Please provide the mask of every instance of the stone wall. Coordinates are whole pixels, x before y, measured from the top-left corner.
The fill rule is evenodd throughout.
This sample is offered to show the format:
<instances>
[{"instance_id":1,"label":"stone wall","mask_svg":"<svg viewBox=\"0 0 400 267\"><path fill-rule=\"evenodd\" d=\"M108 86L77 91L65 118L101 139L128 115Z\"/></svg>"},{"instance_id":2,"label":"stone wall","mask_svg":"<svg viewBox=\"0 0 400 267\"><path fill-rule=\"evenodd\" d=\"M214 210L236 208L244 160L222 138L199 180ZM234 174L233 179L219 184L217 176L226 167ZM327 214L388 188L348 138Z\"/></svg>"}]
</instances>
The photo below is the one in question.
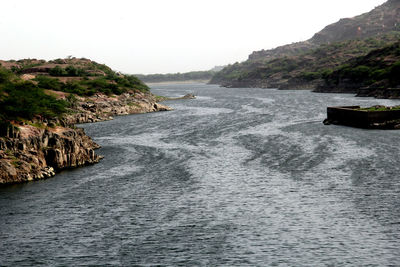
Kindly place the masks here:
<instances>
[{"instance_id":1,"label":"stone wall","mask_svg":"<svg viewBox=\"0 0 400 267\"><path fill-rule=\"evenodd\" d=\"M361 108L358 106L348 106L344 107L327 107L327 119L323 122L326 124L337 124L356 127L374 129L398 129L400 126L400 110L369 111L365 110L358 110Z\"/></svg>"}]
</instances>

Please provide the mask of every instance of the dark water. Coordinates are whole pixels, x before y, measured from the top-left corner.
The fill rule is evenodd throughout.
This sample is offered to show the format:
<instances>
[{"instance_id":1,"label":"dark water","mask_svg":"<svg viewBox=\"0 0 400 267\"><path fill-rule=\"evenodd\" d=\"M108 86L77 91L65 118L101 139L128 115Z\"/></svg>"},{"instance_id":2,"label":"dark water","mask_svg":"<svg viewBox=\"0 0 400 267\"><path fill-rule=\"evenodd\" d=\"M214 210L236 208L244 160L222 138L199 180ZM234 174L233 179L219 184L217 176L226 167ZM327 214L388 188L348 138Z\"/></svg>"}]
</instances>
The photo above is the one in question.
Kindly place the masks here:
<instances>
[{"instance_id":1,"label":"dark water","mask_svg":"<svg viewBox=\"0 0 400 267\"><path fill-rule=\"evenodd\" d=\"M173 266L400 266L400 131L363 130L337 126L325 126L321 123L325 116L326 106L352 104L400 104L395 101L353 97L349 95L329 94L316 94L305 91L287 91L248 89L226 89L197 84L158 86L152 90L162 95L177 96L191 92L197 94L199 99L167 102L176 111L119 117L112 121L85 125L86 130L103 148L98 152L106 157L100 164L61 173L52 179L21 185L0 188L0 266L27 266L38 265L61 266L93 265L110 266L152 265Z\"/></svg>"}]
</instances>

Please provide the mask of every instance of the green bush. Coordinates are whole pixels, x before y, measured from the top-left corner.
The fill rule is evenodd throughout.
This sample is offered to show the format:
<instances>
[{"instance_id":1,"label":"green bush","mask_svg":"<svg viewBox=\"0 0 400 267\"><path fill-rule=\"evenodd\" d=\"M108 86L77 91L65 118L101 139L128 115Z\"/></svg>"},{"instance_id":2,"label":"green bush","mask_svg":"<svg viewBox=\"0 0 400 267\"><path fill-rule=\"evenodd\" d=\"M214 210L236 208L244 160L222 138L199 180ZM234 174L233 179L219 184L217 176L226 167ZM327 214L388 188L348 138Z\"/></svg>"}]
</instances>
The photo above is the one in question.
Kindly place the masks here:
<instances>
[{"instance_id":1,"label":"green bush","mask_svg":"<svg viewBox=\"0 0 400 267\"><path fill-rule=\"evenodd\" d=\"M132 75L125 75L125 78L130 84L129 88L130 86L133 89L135 89L146 92L147 91L149 91L149 87L145 84L139 79L136 76Z\"/></svg>"},{"instance_id":2,"label":"green bush","mask_svg":"<svg viewBox=\"0 0 400 267\"><path fill-rule=\"evenodd\" d=\"M40 76L36 76L35 80L38 81L38 87L46 89L59 90L61 89L63 85L58 79L52 78L47 76L39 75Z\"/></svg>"},{"instance_id":3,"label":"green bush","mask_svg":"<svg viewBox=\"0 0 400 267\"><path fill-rule=\"evenodd\" d=\"M8 84L3 89L7 94L0 102L0 113L2 118L7 118L7 120L13 120L21 118L27 119L31 119L36 115L40 115L46 118L51 118L63 114L66 110L67 103L62 100L58 100L54 97L44 93L43 89L39 88L31 82L18 82L20 83Z\"/></svg>"},{"instance_id":4,"label":"green bush","mask_svg":"<svg viewBox=\"0 0 400 267\"><path fill-rule=\"evenodd\" d=\"M87 75L87 72L84 70L80 68L77 68L73 66L67 66L65 69L60 67L61 66L57 66L49 70L49 74L52 76L61 77L82 77Z\"/></svg>"},{"instance_id":5,"label":"green bush","mask_svg":"<svg viewBox=\"0 0 400 267\"><path fill-rule=\"evenodd\" d=\"M72 93L79 95L85 95L87 90L78 82L68 82L62 86L61 90L65 92Z\"/></svg>"},{"instance_id":6,"label":"green bush","mask_svg":"<svg viewBox=\"0 0 400 267\"><path fill-rule=\"evenodd\" d=\"M309 81L310 81L320 78L322 76L320 72L305 72L301 74L301 76L304 80Z\"/></svg>"},{"instance_id":7,"label":"green bush","mask_svg":"<svg viewBox=\"0 0 400 267\"><path fill-rule=\"evenodd\" d=\"M13 73L8 70L4 68L0 67L0 84L4 83L9 82L13 74Z\"/></svg>"},{"instance_id":8,"label":"green bush","mask_svg":"<svg viewBox=\"0 0 400 267\"><path fill-rule=\"evenodd\" d=\"M371 76L374 79L376 79L380 80L385 78L386 76L387 78L387 70L385 69L374 69L376 70L372 71Z\"/></svg>"},{"instance_id":9,"label":"green bush","mask_svg":"<svg viewBox=\"0 0 400 267\"><path fill-rule=\"evenodd\" d=\"M65 76L67 75L67 71L66 73L65 69L64 69L59 66L57 66L49 70L49 74L52 76L56 76L58 77Z\"/></svg>"},{"instance_id":10,"label":"green bush","mask_svg":"<svg viewBox=\"0 0 400 267\"><path fill-rule=\"evenodd\" d=\"M362 66L350 67L349 67L342 69L342 75L345 77L347 77L357 82L361 82L361 81L369 79L372 75L372 70L370 67L361 65Z\"/></svg>"},{"instance_id":11,"label":"green bush","mask_svg":"<svg viewBox=\"0 0 400 267\"><path fill-rule=\"evenodd\" d=\"M66 102L68 103L68 107L73 108L75 108L76 107L78 103L78 99L76 98L75 94L69 94L66 98Z\"/></svg>"},{"instance_id":12,"label":"green bush","mask_svg":"<svg viewBox=\"0 0 400 267\"><path fill-rule=\"evenodd\" d=\"M82 77L87 75L87 72L84 70L80 68L76 68L73 66L69 66L65 68L66 74L67 72L66 76L73 77Z\"/></svg>"},{"instance_id":13,"label":"green bush","mask_svg":"<svg viewBox=\"0 0 400 267\"><path fill-rule=\"evenodd\" d=\"M65 64L65 61L63 59L59 58L51 61L49 61L50 63L61 64Z\"/></svg>"}]
</instances>

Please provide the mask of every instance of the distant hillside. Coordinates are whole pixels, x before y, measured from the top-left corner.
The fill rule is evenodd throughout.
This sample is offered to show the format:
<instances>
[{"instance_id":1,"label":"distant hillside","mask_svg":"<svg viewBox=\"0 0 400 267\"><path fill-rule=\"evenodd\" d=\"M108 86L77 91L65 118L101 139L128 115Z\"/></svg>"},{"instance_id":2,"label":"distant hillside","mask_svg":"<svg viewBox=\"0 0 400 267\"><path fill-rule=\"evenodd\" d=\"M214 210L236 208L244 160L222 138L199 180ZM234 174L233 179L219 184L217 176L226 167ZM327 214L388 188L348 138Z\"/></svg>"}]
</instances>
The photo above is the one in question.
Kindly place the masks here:
<instances>
[{"instance_id":1,"label":"distant hillside","mask_svg":"<svg viewBox=\"0 0 400 267\"><path fill-rule=\"evenodd\" d=\"M180 81L178 82L185 81L209 81L214 75L216 73L224 68L223 66L217 66L212 69L208 71L195 71L184 73L157 74L151 74L147 75L139 74L134 75L136 76L144 82L149 83L167 82Z\"/></svg>"},{"instance_id":2,"label":"distant hillside","mask_svg":"<svg viewBox=\"0 0 400 267\"><path fill-rule=\"evenodd\" d=\"M253 87L291 89L315 88L322 83L322 76L328 74L352 58L365 55L375 49L381 48L398 40L400 31L400 0L391 0L369 12L353 18L341 20L324 28L307 41L286 45L270 50L254 51L246 62L231 64L215 75L210 82L228 87Z\"/></svg>"},{"instance_id":3,"label":"distant hillside","mask_svg":"<svg viewBox=\"0 0 400 267\"><path fill-rule=\"evenodd\" d=\"M269 60L268 62L248 61L231 65L218 73L212 78L212 83L217 83L229 87L254 87L269 88L292 89L312 89L319 85L322 81L323 77L342 65L349 60L359 56L363 56L375 49L380 48L397 41L400 37L400 32L391 32L376 38L358 39L320 45L319 47L291 56L284 56Z\"/></svg>"},{"instance_id":4,"label":"distant hillside","mask_svg":"<svg viewBox=\"0 0 400 267\"><path fill-rule=\"evenodd\" d=\"M400 40L398 42L380 49L376 49L364 56L361 56L353 59L336 69L335 71L324 77L324 84L320 86L316 91L319 92L346 92L359 93L361 88L364 93L371 96L383 96L384 92L380 89L395 88L397 89L393 91L400 91ZM396 93L395 97L400 97L400 94Z\"/></svg>"}]
</instances>

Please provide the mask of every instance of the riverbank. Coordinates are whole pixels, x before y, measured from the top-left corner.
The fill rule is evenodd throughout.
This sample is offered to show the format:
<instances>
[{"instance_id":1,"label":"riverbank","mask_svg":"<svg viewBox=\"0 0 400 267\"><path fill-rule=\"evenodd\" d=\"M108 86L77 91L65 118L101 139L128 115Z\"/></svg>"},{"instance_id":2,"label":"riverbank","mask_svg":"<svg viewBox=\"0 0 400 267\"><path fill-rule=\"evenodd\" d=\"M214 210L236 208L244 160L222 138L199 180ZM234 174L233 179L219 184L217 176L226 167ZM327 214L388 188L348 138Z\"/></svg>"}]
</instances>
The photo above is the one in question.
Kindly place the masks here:
<instances>
[{"instance_id":1,"label":"riverbank","mask_svg":"<svg viewBox=\"0 0 400 267\"><path fill-rule=\"evenodd\" d=\"M210 79L201 79L197 80L193 80L177 81L170 81L152 82L146 82L146 85L151 86L163 85L180 84L189 84L198 83L202 83L206 84L210 82Z\"/></svg>"},{"instance_id":2,"label":"riverbank","mask_svg":"<svg viewBox=\"0 0 400 267\"><path fill-rule=\"evenodd\" d=\"M89 97L81 97L77 96L73 108L60 119L14 122L12 127L8 129L4 137L0 137L0 185L18 183L50 178L63 169L74 168L99 162L103 158L94 152L100 147L90 137L86 135L83 129L77 128L73 124L96 122L110 120L115 116L172 110L170 108L156 102L156 96L150 93L136 92L109 96L99 93ZM65 93L58 96L64 98Z\"/></svg>"}]
</instances>

